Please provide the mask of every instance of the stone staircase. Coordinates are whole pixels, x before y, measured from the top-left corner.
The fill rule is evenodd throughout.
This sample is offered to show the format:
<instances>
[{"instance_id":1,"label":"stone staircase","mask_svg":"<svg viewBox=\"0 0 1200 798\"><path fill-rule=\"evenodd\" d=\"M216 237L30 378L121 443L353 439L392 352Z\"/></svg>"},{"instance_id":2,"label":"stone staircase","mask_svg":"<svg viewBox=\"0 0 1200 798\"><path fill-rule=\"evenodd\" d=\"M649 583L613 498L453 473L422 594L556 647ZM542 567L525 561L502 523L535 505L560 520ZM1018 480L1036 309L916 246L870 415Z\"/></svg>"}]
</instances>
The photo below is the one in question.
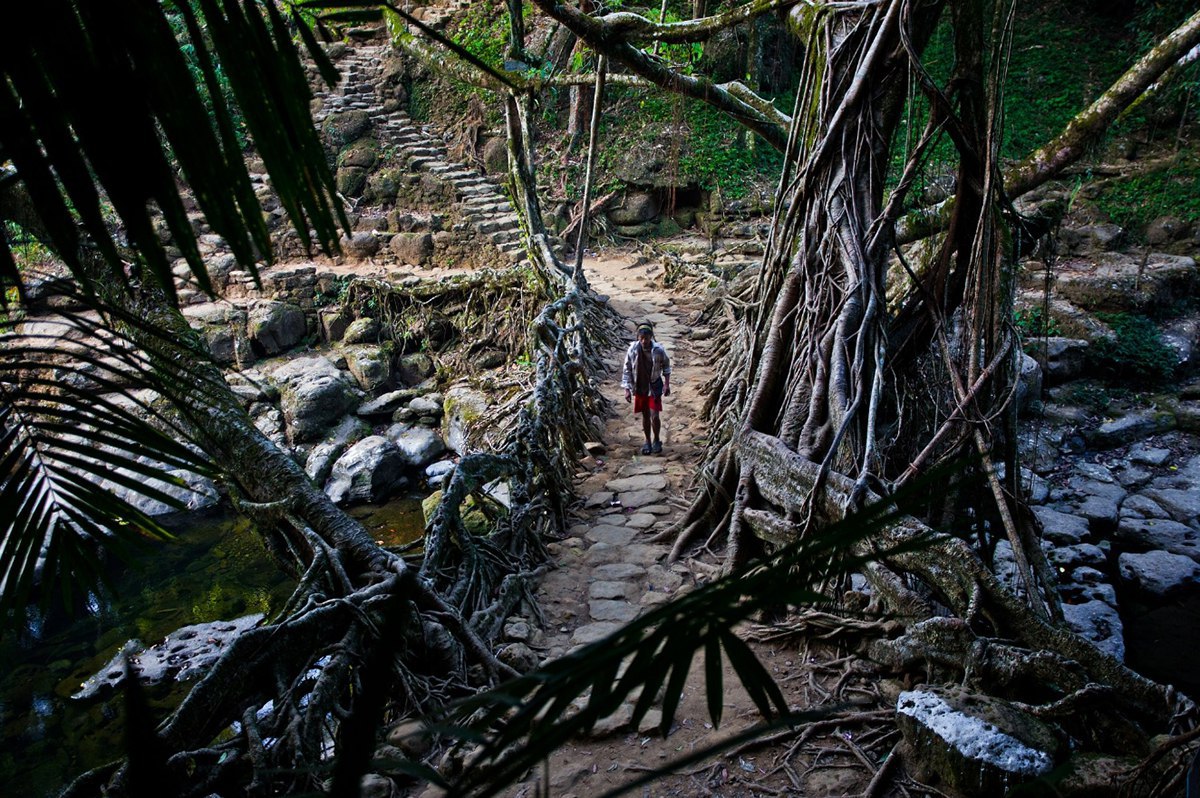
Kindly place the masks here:
<instances>
[{"instance_id":1,"label":"stone staircase","mask_svg":"<svg viewBox=\"0 0 1200 798\"><path fill-rule=\"evenodd\" d=\"M392 149L406 159L410 169L431 174L452 187L456 203L460 203L464 224L495 246L512 263L521 263L525 255L518 215L499 184L473 167L452 159L445 144L430 127L418 124L402 110L393 109L379 97L376 89L382 72L382 64L390 46L386 44L357 44L338 61L341 79L336 87L318 95L322 101L322 110L313 115L318 125L331 115L353 110L366 111L372 120L374 136L384 150Z\"/></svg>"}]
</instances>

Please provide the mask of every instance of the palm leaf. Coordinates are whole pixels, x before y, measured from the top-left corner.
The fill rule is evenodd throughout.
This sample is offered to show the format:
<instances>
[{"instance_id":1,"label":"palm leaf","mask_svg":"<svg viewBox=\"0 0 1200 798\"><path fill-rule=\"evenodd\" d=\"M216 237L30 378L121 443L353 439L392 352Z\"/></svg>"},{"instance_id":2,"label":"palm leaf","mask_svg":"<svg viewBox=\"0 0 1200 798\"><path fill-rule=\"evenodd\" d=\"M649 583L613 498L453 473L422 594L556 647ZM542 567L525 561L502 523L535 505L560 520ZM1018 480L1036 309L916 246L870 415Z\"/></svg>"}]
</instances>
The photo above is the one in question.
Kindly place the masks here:
<instances>
[{"instance_id":1,"label":"palm leaf","mask_svg":"<svg viewBox=\"0 0 1200 798\"><path fill-rule=\"evenodd\" d=\"M311 227L322 250L335 250L340 227L348 227L308 109L310 93L285 21L272 3L202 0L198 14L183 0L161 4L127 0L103 4L50 0L14 7L5 20L23 35L11 36L0 52L0 147L31 196L54 247L81 282L91 280L79 258L81 235L76 222L107 262L113 279L127 280L122 258L136 257L168 296L175 290L170 261L145 208L155 206L202 289L211 288L176 183L176 168L187 179L210 226L227 241L242 267L256 275L256 252L269 256L269 238L245 168L230 109L218 89L218 69L226 73L284 208L307 247ZM165 16L168 9L182 17L188 45L193 48L204 91L191 78L178 41ZM119 247L107 219L111 209L119 219L131 249ZM11 284L15 276L6 247L0 247L0 276ZM120 124L113 124L110 108L122 108ZM307 34L303 40L313 49L316 42Z\"/></svg>"},{"instance_id":2,"label":"palm leaf","mask_svg":"<svg viewBox=\"0 0 1200 798\"><path fill-rule=\"evenodd\" d=\"M206 456L148 401L129 398L122 402L95 392L97 386L132 397L145 390L163 391L172 377L172 367L133 349L132 342L112 332L97 338L99 320L79 314L61 316L62 326L85 337L72 344L73 363L89 365L90 384L40 375L50 370L69 368L62 348L49 345L50 334L0 336L0 507L5 508L0 518L0 634L19 617L18 610L38 595L44 604L55 592L46 588L57 582L67 601L75 586L90 587L101 572L97 551L102 547L122 556L149 537L166 538L171 536L156 520L112 492L113 486L181 510L186 503L167 487L180 488L184 483L165 472L170 469L184 469L207 476L216 472Z\"/></svg>"},{"instance_id":3,"label":"palm leaf","mask_svg":"<svg viewBox=\"0 0 1200 798\"><path fill-rule=\"evenodd\" d=\"M693 591L642 616L606 638L487 693L461 702L438 728L452 736L475 740L481 731L486 735L471 771L456 784L456 794L484 796L497 795L557 747L564 739L593 727L599 710L613 711L640 690L632 712L639 722L654 702L661 686L667 684L662 699L662 732L668 733L694 656L703 647L708 688L707 703L714 722L720 721L723 691L720 661L723 655L765 719L791 717L783 693L747 645L731 631L733 626L773 606L828 601L811 588L834 571L861 569L870 559L899 552L879 551L872 558L851 554L854 547L904 515L904 508L913 505L930 483L922 483L903 494L869 507L818 534L811 535L778 552L768 563L760 563ZM591 697L582 711L568 713L569 706L590 691ZM624 663L629 664L620 680L614 677Z\"/></svg>"}]
</instances>

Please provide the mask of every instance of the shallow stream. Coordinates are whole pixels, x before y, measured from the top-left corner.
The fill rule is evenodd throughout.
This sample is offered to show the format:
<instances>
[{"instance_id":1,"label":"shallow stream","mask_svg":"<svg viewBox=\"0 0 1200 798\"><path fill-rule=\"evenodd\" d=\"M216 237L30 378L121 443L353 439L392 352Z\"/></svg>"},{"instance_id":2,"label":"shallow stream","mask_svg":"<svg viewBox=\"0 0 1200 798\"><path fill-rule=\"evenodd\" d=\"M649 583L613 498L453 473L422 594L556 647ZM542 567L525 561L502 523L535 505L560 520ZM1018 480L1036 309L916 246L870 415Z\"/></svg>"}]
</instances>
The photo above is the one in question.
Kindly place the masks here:
<instances>
[{"instance_id":1,"label":"shallow stream","mask_svg":"<svg viewBox=\"0 0 1200 798\"><path fill-rule=\"evenodd\" d=\"M261 612L271 616L289 597L294 584L268 556L249 523L224 510L182 516L167 525L178 536L175 542L151 544L132 566L112 569L112 588L88 595L72 615L60 610L43 617L31 612L22 632L0 639L0 779L4 793L35 798L54 796L80 773L122 756L122 696L115 694L84 701L71 698L82 682L102 667L133 637L150 646L181 626ZM396 546L422 536L423 524L419 501L406 500L353 511L378 541ZM163 718L195 682L165 685L148 691L152 707Z\"/></svg>"}]
</instances>

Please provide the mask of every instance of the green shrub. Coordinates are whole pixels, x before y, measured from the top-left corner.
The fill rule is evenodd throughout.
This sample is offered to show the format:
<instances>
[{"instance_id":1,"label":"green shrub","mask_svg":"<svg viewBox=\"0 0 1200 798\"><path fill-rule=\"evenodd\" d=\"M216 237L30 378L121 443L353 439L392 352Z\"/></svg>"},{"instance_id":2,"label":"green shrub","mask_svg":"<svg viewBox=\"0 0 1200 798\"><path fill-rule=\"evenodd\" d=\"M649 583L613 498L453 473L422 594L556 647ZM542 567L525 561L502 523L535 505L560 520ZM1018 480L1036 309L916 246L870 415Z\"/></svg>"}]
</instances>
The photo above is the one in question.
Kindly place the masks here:
<instances>
[{"instance_id":1,"label":"green shrub","mask_svg":"<svg viewBox=\"0 0 1200 798\"><path fill-rule=\"evenodd\" d=\"M1020 332L1023 338L1038 338L1048 336L1059 336L1063 332L1057 320L1047 315L1042 307L1036 306L1026 309L1015 309L1014 314L1014 323Z\"/></svg>"},{"instance_id":2,"label":"green shrub","mask_svg":"<svg viewBox=\"0 0 1200 798\"><path fill-rule=\"evenodd\" d=\"M1169 166L1125 179L1110 181L1101 188L1094 200L1096 207L1113 222L1121 226L1135 238L1140 238L1147 224L1160 216L1173 215L1188 223L1200 221L1200 159L1193 153L1181 153Z\"/></svg>"},{"instance_id":3,"label":"green shrub","mask_svg":"<svg viewBox=\"0 0 1200 798\"><path fill-rule=\"evenodd\" d=\"M1099 339L1090 346L1088 352L1089 362L1097 374L1111 381L1132 380L1160 383L1169 380L1173 375L1178 361L1173 351L1163 343L1158 330L1151 320L1144 316L1122 313L1098 314L1101 319L1113 329L1114 337Z\"/></svg>"}]
</instances>

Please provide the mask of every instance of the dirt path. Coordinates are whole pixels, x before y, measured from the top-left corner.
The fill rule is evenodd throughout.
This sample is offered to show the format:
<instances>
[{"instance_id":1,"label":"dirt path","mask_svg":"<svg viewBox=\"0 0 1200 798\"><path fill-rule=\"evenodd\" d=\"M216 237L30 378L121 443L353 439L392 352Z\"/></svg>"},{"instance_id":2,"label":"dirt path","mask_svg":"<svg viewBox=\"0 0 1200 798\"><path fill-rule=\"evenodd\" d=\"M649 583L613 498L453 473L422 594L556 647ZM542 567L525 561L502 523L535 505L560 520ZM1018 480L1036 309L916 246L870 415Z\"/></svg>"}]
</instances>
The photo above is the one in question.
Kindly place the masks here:
<instances>
[{"instance_id":1,"label":"dirt path","mask_svg":"<svg viewBox=\"0 0 1200 798\"><path fill-rule=\"evenodd\" d=\"M703 400L700 390L711 374L712 356L703 327L698 326L701 304L697 299L668 294L655 287L660 267L636 256L610 253L584 262L589 281L625 319L624 341L632 341L637 323L649 321L672 358L672 395L664 401L661 455L641 455L641 423L624 401L619 379L623 347L609 352L604 391L614 402L614 413L606 423L605 453L583 464L577 489L584 502L569 538L550 546L559 568L547 575L538 594L548 625L529 642L552 658L601 638L642 613L708 578L707 568L695 563L666 564L669 546L650 542L656 533L669 527L685 508L693 479L701 464L705 432L698 419ZM632 704L603 720L586 739L572 740L559 749L548 764L507 793L512 797L546 794L560 798L597 796L755 723L757 719L752 702L726 668L725 721L718 731L710 723L695 662L672 731L665 739L656 730L662 714L653 708L635 730L629 726ZM750 785L764 776L753 754L734 757L734 772L722 761L709 762L691 772L668 776L631 795L750 795ZM760 651L767 667L784 678L794 669L791 652Z\"/></svg>"}]
</instances>

